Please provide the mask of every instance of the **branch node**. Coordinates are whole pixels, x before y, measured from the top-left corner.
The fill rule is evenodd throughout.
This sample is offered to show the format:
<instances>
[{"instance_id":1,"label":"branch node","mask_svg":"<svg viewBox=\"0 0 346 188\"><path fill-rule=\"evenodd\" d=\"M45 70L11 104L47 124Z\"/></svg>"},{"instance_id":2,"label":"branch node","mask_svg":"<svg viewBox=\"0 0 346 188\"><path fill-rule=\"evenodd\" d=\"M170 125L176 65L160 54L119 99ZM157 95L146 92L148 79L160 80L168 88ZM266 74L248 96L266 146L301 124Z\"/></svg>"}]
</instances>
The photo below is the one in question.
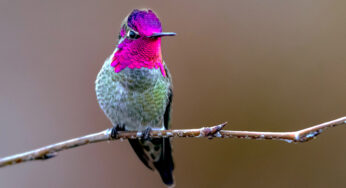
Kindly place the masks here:
<instances>
[{"instance_id":1,"label":"branch node","mask_svg":"<svg viewBox=\"0 0 346 188\"><path fill-rule=\"evenodd\" d=\"M41 156L36 157L37 160L45 160L50 159L57 156L58 153L57 152L53 152L51 153L47 153Z\"/></svg>"},{"instance_id":2,"label":"branch node","mask_svg":"<svg viewBox=\"0 0 346 188\"><path fill-rule=\"evenodd\" d=\"M208 137L210 139L217 136L216 134L219 133L220 129L221 131L227 123L227 122L223 123L222 124L210 127L203 127L201 130L201 136L206 137Z\"/></svg>"},{"instance_id":3,"label":"branch node","mask_svg":"<svg viewBox=\"0 0 346 188\"><path fill-rule=\"evenodd\" d=\"M312 139L315 139L317 135L318 136L321 132L322 134L322 129L317 130L312 132L310 132L300 135L302 133L298 132L298 134L296 136L296 141L299 142L306 142Z\"/></svg>"}]
</instances>

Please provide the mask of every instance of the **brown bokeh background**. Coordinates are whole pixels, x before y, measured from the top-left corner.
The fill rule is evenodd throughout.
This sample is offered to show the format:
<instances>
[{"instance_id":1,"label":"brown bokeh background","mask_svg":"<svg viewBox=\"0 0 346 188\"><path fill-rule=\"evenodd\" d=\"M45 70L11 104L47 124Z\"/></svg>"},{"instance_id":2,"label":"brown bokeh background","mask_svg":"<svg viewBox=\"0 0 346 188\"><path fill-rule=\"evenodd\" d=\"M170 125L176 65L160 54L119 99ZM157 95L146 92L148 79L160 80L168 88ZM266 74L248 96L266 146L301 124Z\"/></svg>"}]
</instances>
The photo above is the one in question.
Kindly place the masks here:
<instances>
[{"instance_id":1,"label":"brown bokeh background","mask_svg":"<svg viewBox=\"0 0 346 188\"><path fill-rule=\"evenodd\" d=\"M98 106L94 91L94 80L104 60L114 50L121 20L134 8L151 7L160 17L165 31L176 31L179 36L163 39L163 55L173 75L175 96L174 100L173 123L174 128L194 128L229 121L228 129L237 130L284 131L299 129L346 115L346 1L296 1L255 0L231 1L226 0L220 1L96 1L82 0L56 1L22 0L0 0L0 157L32 149L59 141L95 132L110 127L110 123ZM338 127L327 131L317 139L304 144L289 144L277 141L261 141L230 139L174 139L175 176L177 187L346 187L346 127ZM115 142L94 144L62 152L56 158L43 162L32 162L0 169L0 187L163 187L158 175L146 169L137 158L127 142Z\"/></svg>"}]
</instances>

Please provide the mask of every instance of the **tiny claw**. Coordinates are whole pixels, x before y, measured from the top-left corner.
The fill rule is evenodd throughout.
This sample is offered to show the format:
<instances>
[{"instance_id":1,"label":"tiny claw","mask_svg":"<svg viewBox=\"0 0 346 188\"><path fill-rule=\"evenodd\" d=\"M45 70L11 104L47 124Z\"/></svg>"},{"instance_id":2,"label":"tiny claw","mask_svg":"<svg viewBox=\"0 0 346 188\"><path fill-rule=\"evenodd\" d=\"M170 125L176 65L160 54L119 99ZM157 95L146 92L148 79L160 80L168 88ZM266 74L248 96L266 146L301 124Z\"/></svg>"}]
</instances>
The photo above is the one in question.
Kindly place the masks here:
<instances>
[{"instance_id":1,"label":"tiny claw","mask_svg":"<svg viewBox=\"0 0 346 188\"><path fill-rule=\"evenodd\" d=\"M146 128L146 129L142 131L142 139L147 140L151 139L150 138L150 133L152 129L153 128L150 127Z\"/></svg>"},{"instance_id":2,"label":"tiny claw","mask_svg":"<svg viewBox=\"0 0 346 188\"><path fill-rule=\"evenodd\" d=\"M111 131L111 138L116 139L118 135L118 131L119 131L117 127L115 126L114 126Z\"/></svg>"}]
</instances>

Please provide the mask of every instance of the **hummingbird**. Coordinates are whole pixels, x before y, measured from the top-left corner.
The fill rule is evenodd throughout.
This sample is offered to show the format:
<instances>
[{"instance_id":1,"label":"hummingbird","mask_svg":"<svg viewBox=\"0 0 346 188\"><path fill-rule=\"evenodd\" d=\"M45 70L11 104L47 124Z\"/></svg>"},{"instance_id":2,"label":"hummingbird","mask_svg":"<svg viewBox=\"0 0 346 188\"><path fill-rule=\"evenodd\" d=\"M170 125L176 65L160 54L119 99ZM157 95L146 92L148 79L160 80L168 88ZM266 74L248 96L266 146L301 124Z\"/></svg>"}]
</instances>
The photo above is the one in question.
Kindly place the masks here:
<instances>
[{"instance_id":1,"label":"hummingbird","mask_svg":"<svg viewBox=\"0 0 346 188\"><path fill-rule=\"evenodd\" d=\"M161 46L161 38L167 36L173 36L177 34L170 32L162 32L161 22L155 13L149 9L134 9L122 22L118 39L118 43L114 51L105 61L95 81L95 87L97 99L100 106L113 125L112 134L116 138L116 133L121 130L132 131L141 131L144 136L138 139L129 139L130 144L139 158L149 169L158 171L164 184L170 186L174 185L173 171L174 167L171 144L169 138L149 138L150 130L164 130L169 129L173 92L171 75L165 63L162 59Z\"/></svg>"}]
</instances>

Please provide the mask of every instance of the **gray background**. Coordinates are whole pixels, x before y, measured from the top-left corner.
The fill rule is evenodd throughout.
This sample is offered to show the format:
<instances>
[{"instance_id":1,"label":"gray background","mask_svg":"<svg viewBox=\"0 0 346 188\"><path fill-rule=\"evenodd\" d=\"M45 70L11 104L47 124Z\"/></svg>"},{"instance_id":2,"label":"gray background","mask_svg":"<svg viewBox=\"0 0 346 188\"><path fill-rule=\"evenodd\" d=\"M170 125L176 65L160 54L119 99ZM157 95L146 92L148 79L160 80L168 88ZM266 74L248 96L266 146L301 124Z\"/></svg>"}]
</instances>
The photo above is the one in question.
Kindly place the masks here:
<instances>
[{"instance_id":1,"label":"gray background","mask_svg":"<svg viewBox=\"0 0 346 188\"><path fill-rule=\"evenodd\" d=\"M0 6L0 157L32 149L59 141L95 132L110 127L110 123L98 106L94 91L94 80L105 58L113 51L122 19L134 8L151 7L160 17L165 31L177 32L179 36L163 39L163 56L173 75L175 96L174 100L173 123L174 128L194 128L229 121L228 129L238 130L283 131L295 130L343 116L346 111L346 24L345 1L300 0L282 1L269 0L215 1L110 1L71 0L67 1L12 0L1 0ZM174 139L175 176L177 187L346 187L346 148L345 127L338 127L327 131L317 139L305 144L288 144L284 142L229 139ZM0 169L0 187L163 187L158 175L146 169L137 158L127 142L119 142L93 144L60 153L58 157L44 162L33 162Z\"/></svg>"}]
</instances>

